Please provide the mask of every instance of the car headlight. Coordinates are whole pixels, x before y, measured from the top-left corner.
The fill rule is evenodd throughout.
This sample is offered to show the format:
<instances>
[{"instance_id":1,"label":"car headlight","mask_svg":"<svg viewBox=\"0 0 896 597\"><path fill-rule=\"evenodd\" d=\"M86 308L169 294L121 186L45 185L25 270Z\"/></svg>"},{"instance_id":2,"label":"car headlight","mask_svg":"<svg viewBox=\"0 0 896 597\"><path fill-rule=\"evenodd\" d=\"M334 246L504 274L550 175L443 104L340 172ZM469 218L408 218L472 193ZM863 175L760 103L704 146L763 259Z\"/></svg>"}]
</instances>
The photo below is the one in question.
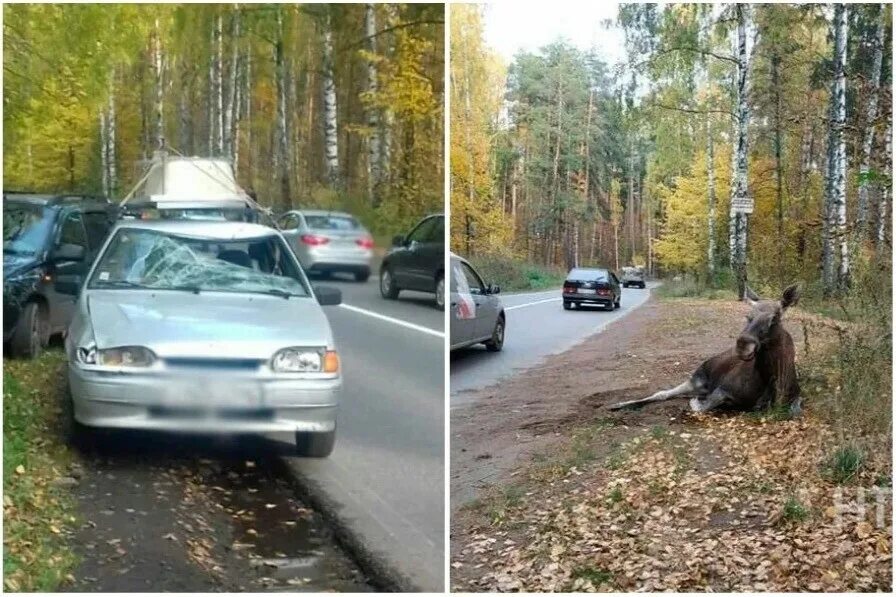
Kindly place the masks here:
<instances>
[{"instance_id":1,"label":"car headlight","mask_svg":"<svg viewBox=\"0 0 896 597\"><path fill-rule=\"evenodd\" d=\"M94 347L79 347L77 353L79 359L83 364L113 367L149 367L155 362L156 358L153 352L147 348L139 346L124 346L98 350Z\"/></svg>"},{"instance_id":2,"label":"car headlight","mask_svg":"<svg viewBox=\"0 0 896 597\"><path fill-rule=\"evenodd\" d=\"M336 352L315 348L292 347L277 351L272 360L272 368L275 372L288 373L336 373L339 369L339 360Z\"/></svg>"}]
</instances>

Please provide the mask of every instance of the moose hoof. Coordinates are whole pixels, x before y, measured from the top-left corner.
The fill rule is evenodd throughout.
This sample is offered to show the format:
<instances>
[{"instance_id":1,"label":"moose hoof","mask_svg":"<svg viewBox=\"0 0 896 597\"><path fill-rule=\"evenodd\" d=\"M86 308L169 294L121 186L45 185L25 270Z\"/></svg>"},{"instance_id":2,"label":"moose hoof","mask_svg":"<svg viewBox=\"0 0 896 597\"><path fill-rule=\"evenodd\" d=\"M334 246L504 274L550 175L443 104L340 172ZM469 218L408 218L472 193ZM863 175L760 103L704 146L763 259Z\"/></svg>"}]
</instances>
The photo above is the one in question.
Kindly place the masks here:
<instances>
[{"instance_id":1,"label":"moose hoof","mask_svg":"<svg viewBox=\"0 0 896 597\"><path fill-rule=\"evenodd\" d=\"M696 398L690 398L689 405L692 412L704 412L710 409L711 407L708 401L704 399Z\"/></svg>"}]
</instances>

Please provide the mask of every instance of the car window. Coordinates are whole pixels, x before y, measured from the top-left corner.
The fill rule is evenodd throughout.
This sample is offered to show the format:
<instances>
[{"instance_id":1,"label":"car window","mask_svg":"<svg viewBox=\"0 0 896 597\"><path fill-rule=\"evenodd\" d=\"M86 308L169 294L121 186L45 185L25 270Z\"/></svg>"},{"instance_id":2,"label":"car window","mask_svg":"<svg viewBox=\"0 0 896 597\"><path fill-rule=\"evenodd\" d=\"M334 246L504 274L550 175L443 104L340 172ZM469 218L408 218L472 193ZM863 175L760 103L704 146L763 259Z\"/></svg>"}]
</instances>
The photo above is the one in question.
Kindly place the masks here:
<instances>
[{"instance_id":1,"label":"car window","mask_svg":"<svg viewBox=\"0 0 896 597\"><path fill-rule=\"evenodd\" d=\"M607 271L603 270L579 268L574 268L568 274L567 279L572 280L606 281L608 279L607 275Z\"/></svg>"},{"instance_id":2,"label":"car window","mask_svg":"<svg viewBox=\"0 0 896 597\"><path fill-rule=\"evenodd\" d=\"M91 250L98 250L102 245L111 227L111 223L107 214L103 212L90 212L83 214L84 224L86 231L87 237Z\"/></svg>"},{"instance_id":3,"label":"car window","mask_svg":"<svg viewBox=\"0 0 896 597\"><path fill-rule=\"evenodd\" d=\"M444 243L444 218L440 217L435 217L431 220L434 220L434 224L428 231L426 242L438 244Z\"/></svg>"},{"instance_id":4,"label":"car window","mask_svg":"<svg viewBox=\"0 0 896 597\"><path fill-rule=\"evenodd\" d=\"M305 220L309 228L321 230L346 231L355 231L361 228L360 223L354 218L350 216L325 214L323 215L318 215L304 214Z\"/></svg>"},{"instance_id":5,"label":"car window","mask_svg":"<svg viewBox=\"0 0 896 597\"><path fill-rule=\"evenodd\" d=\"M3 247L4 253L27 255L34 255L43 250L52 231L54 220L53 216L54 212L39 205L8 202L3 205Z\"/></svg>"},{"instance_id":6,"label":"car window","mask_svg":"<svg viewBox=\"0 0 896 597\"><path fill-rule=\"evenodd\" d=\"M281 229L286 230L292 230L298 227L299 223L298 215L294 214L288 214L279 219L278 225Z\"/></svg>"},{"instance_id":7,"label":"car window","mask_svg":"<svg viewBox=\"0 0 896 597\"><path fill-rule=\"evenodd\" d=\"M88 248L87 237L82 220L81 213L72 213L67 215L62 225L58 244L72 244Z\"/></svg>"},{"instance_id":8,"label":"car window","mask_svg":"<svg viewBox=\"0 0 896 597\"><path fill-rule=\"evenodd\" d=\"M461 262L462 270L466 279L471 292L471 294L484 294L485 286L481 279L475 271L468 264Z\"/></svg>"},{"instance_id":9,"label":"car window","mask_svg":"<svg viewBox=\"0 0 896 597\"><path fill-rule=\"evenodd\" d=\"M430 236L433 227L437 224L433 221L438 218L431 217L424 220L420 223L409 234L407 238L408 242L416 242L420 243L424 242L428 242L427 240Z\"/></svg>"}]
</instances>

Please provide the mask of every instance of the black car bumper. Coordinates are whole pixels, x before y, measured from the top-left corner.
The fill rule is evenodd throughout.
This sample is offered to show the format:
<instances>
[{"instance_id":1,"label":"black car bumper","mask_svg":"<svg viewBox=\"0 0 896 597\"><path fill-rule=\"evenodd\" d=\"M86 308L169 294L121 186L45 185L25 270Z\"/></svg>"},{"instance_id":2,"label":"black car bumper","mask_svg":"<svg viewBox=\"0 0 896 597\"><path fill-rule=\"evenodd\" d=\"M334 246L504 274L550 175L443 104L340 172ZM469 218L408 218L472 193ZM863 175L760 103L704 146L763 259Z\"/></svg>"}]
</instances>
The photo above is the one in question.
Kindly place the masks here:
<instances>
[{"instance_id":1,"label":"black car bumper","mask_svg":"<svg viewBox=\"0 0 896 597\"><path fill-rule=\"evenodd\" d=\"M594 304L606 306L609 306L613 304L613 298L610 296L573 294L563 293L563 300L567 302L574 302L582 304Z\"/></svg>"}]
</instances>

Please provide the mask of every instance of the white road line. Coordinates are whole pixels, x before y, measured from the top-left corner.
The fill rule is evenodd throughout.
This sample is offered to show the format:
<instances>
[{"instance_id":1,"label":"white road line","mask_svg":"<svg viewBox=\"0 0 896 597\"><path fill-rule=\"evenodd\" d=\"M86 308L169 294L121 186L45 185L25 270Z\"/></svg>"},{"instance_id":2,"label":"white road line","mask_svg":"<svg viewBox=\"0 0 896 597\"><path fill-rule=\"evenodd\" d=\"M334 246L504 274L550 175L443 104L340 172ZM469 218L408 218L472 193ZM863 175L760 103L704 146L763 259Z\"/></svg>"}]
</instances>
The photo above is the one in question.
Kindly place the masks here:
<instances>
[{"instance_id":1,"label":"white road line","mask_svg":"<svg viewBox=\"0 0 896 597\"><path fill-rule=\"evenodd\" d=\"M552 302L561 300L561 297L553 297L555 298L541 300L523 304L510 306L504 308L505 311L510 310L526 307L534 305L548 302Z\"/></svg>"},{"instance_id":2,"label":"white road line","mask_svg":"<svg viewBox=\"0 0 896 597\"><path fill-rule=\"evenodd\" d=\"M398 325L424 333L432 335L437 337L444 338L444 333L440 331L408 322L403 320L387 316L368 310L351 305L343 303L339 306L348 310L362 314Z\"/></svg>"}]
</instances>

